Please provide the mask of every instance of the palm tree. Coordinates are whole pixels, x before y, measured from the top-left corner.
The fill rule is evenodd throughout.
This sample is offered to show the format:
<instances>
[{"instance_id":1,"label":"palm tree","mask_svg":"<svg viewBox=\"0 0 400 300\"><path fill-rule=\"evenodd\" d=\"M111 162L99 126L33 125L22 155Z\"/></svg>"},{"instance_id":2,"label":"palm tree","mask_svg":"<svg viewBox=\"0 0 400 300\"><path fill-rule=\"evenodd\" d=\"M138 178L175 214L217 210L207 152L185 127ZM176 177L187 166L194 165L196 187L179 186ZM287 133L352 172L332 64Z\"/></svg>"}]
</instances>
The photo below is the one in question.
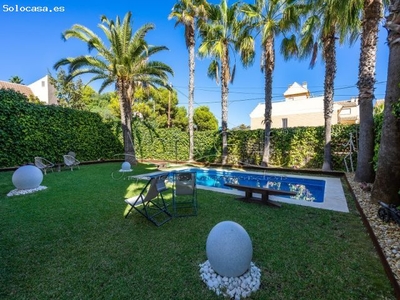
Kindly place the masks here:
<instances>
[{"instance_id":1,"label":"palm tree","mask_svg":"<svg viewBox=\"0 0 400 300\"><path fill-rule=\"evenodd\" d=\"M374 129L373 108L375 77L376 58L379 23L383 15L383 5L382 0L364 0L363 7L361 46L359 69L359 77L358 82L359 94L358 98L360 113L360 123L359 144L357 156L357 167L355 175L355 180L359 182L366 182L373 183L375 176L374 169L372 164L374 153Z\"/></svg>"},{"instance_id":2,"label":"palm tree","mask_svg":"<svg viewBox=\"0 0 400 300\"><path fill-rule=\"evenodd\" d=\"M206 18L206 9L209 4L204 0L179 0L173 7L168 19L176 18L176 22L175 26L182 24L185 29L185 40L189 55L189 87L188 85L189 93L188 114L189 124L189 161L194 161L194 130L193 121L194 85L195 63L195 40L196 18Z\"/></svg>"},{"instance_id":3,"label":"palm tree","mask_svg":"<svg viewBox=\"0 0 400 300\"><path fill-rule=\"evenodd\" d=\"M390 0L389 13L386 19L385 26L388 32L389 59L385 100L384 111L384 115L378 159L378 166L371 196L373 202L382 201L386 203L400 204L400 199L399 195L400 187L400 166L399 162L400 152L400 93L399 85L400 77L400 19L398 13L400 9L400 4L398 0Z\"/></svg>"},{"instance_id":4,"label":"palm tree","mask_svg":"<svg viewBox=\"0 0 400 300\"><path fill-rule=\"evenodd\" d=\"M208 21L201 24L200 29L200 33L202 41L198 51L201 57L212 57L213 59L208 69L208 76L221 82L221 107L222 115L221 119L222 149L222 164L226 164L228 156L227 132L228 128L228 95L229 91L228 86L229 82L233 82L236 67L235 63L231 71L231 55L235 55L235 52L239 52L241 61L245 67L251 65L254 59L254 39L244 25L238 18L240 11L240 4L237 2L228 7L227 0L221 0L221 4L215 5L211 4L208 11Z\"/></svg>"},{"instance_id":5,"label":"palm tree","mask_svg":"<svg viewBox=\"0 0 400 300\"><path fill-rule=\"evenodd\" d=\"M336 40L343 45L347 40L351 43L355 41L357 36L360 21L359 16L359 7L360 0L351 0L347 1L335 0L310 0L308 2L310 9L309 13L302 27L301 34L299 58L304 58L311 55L310 68L315 65L319 50L322 50L322 57L325 63L324 90L324 118L325 122L324 126L325 130L324 160L322 170L332 170L331 157L331 130L333 109L334 83L337 65L336 60Z\"/></svg>"},{"instance_id":6,"label":"palm tree","mask_svg":"<svg viewBox=\"0 0 400 300\"><path fill-rule=\"evenodd\" d=\"M297 1L293 0L255 0L254 5L250 4L244 4L242 10L245 15L245 20L250 23L249 26L261 34L262 58L262 62L261 69L264 73L265 107L264 122L265 126L264 137L264 148L262 162L263 165L268 166L270 149L270 141L272 105L272 91L273 73L275 65L275 38L280 34L284 34L292 28L296 28L300 27L299 8L295 6ZM285 47L291 47L290 38L284 38Z\"/></svg>"},{"instance_id":7,"label":"palm tree","mask_svg":"<svg viewBox=\"0 0 400 300\"><path fill-rule=\"evenodd\" d=\"M62 66L69 66L69 74L66 80L71 80L76 77L85 74L94 74L89 83L96 80L102 80L99 93L113 83L119 99L121 118L121 122L126 160L133 164L137 164L134 146L132 138L132 111L133 97L136 87L144 84L153 86L166 85L168 81L168 73L173 74L172 69L164 63L157 61L150 61L150 57L154 54L167 49L165 46L154 46L148 45L145 39L147 33L155 27L151 24L146 24L141 27L133 34L131 23L131 12L127 12L122 22L117 15L116 21L109 20L106 16L102 16L99 26L103 31L108 41L109 47L92 31L86 27L78 24L74 25L63 33L63 39L76 38L88 44L89 51L94 49L97 51L96 55L84 55L73 58L65 58L58 61L54 66L56 70Z\"/></svg>"},{"instance_id":8,"label":"palm tree","mask_svg":"<svg viewBox=\"0 0 400 300\"><path fill-rule=\"evenodd\" d=\"M23 79L22 79L18 76L12 76L11 78L10 76L9 82L19 84L23 84Z\"/></svg>"}]
</instances>

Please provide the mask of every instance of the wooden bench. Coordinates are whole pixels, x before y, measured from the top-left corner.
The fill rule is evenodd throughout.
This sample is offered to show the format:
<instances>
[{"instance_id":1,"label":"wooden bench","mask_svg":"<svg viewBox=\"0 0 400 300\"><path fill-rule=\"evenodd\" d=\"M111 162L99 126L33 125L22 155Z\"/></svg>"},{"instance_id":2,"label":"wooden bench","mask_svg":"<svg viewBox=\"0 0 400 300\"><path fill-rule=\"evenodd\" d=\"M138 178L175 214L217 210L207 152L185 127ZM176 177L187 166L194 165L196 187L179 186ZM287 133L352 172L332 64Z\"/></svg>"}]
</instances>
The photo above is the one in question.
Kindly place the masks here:
<instances>
[{"instance_id":1,"label":"wooden bench","mask_svg":"<svg viewBox=\"0 0 400 300\"><path fill-rule=\"evenodd\" d=\"M293 196L297 194L296 192L280 190L265 188L260 187L250 186L235 184L226 183L223 185L242 191L246 192L244 197L239 197L238 199L243 201L264 204L276 207L281 207L281 205L269 199L269 195L286 195ZM253 197L253 193L261 194L261 199Z\"/></svg>"}]
</instances>

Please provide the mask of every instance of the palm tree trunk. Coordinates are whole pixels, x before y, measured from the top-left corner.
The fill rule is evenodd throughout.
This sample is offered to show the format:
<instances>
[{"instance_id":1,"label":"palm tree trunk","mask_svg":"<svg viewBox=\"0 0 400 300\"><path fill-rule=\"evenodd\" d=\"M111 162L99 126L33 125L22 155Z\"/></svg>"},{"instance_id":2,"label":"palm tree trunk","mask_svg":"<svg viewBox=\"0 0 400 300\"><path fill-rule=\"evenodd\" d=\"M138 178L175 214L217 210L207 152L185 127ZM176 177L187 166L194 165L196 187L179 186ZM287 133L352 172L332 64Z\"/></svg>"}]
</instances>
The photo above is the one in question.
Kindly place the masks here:
<instances>
[{"instance_id":1,"label":"palm tree trunk","mask_svg":"<svg viewBox=\"0 0 400 300\"><path fill-rule=\"evenodd\" d=\"M273 36L267 40L265 44L263 53L264 57L264 66L265 94L265 107L264 120L265 124L264 137L264 146L262 162L262 166L268 166L269 162L270 150L270 138L271 128L272 118L271 120L272 112L272 89L273 73L275 61L275 57L273 45L274 45L274 41Z\"/></svg>"},{"instance_id":2,"label":"palm tree trunk","mask_svg":"<svg viewBox=\"0 0 400 300\"><path fill-rule=\"evenodd\" d=\"M398 1L392 0L388 17L387 16L385 26L388 30L389 57L388 72L385 99L384 116L378 160L378 167L376 175L376 179L373 186L371 197L372 202L382 201L386 203L400 204L399 196L400 184L400 115L393 112L393 108L400 105L400 90L399 86L400 70L400 19L398 15L400 8Z\"/></svg>"},{"instance_id":3,"label":"palm tree trunk","mask_svg":"<svg viewBox=\"0 0 400 300\"><path fill-rule=\"evenodd\" d=\"M132 136L132 107L131 102L129 94L129 82L122 80L118 80L116 86L120 105L121 117L121 124L124 146L125 161L126 161L133 165L137 164Z\"/></svg>"},{"instance_id":4,"label":"palm tree trunk","mask_svg":"<svg viewBox=\"0 0 400 300\"><path fill-rule=\"evenodd\" d=\"M374 154L374 128L373 109L374 91L376 58L379 23L381 16L382 4L382 0L364 0L364 12L361 45L361 49L359 69L359 79L357 83L359 90L360 128L358 152L357 157L357 167L355 177L355 181L373 183L375 175L372 163Z\"/></svg>"},{"instance_id":5,"label":"palm tree trunk","mask_svg":"<svg viewBox=\"0 0 400 300\"><path fill-rule=\"evenodd\" d=\"M228 65L229 58L228 49L226 46L224 50L225 56L224 54L221 60L221 111L222 115L221 119L222 135L222 164L226 164L228 157L228 140L227 133L228 125L227 127L228 121L228 95L229 91L228 87L228 83L230 76L229 63Z\"/></svg>"},{"instance_id":6,"label":"palm tree trunk","mask_svg":"<svg viewBox=\"0 0 400 300\"><path fill-rule=\"evenodd\" d=\"M195 161L194 160L194 135L193 114L194 92L194 86L195 64L195 53L194 40L193 42L189 47L189 101L188 105L189 139L189 162Z\"/></svg>"},{"instance_id":7,"label":"palm tree trunk","mask_svg":"<svg viewBox=\"0 0 400 300\"><path fill-rule=\"evenodd\" d=\"M325 130L324 162L323 163L322 170L327 171L332 170L331 155L331 131L333 108L334 86L334 82L336 74L336 58L335 37L334 30L331 35L326 37L323 42L324 44L325 71L324 88L324 108Z\"/></svg>"}]
</instances>

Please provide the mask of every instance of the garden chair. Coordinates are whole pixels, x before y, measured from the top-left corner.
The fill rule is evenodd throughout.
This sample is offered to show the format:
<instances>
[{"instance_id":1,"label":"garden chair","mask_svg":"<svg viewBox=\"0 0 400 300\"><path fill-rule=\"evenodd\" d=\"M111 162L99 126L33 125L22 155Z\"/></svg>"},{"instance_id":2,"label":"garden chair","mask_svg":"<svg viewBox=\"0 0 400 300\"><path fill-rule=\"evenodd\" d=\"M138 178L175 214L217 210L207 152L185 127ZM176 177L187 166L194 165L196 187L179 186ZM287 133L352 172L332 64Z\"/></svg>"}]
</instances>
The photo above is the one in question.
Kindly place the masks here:
<instances>
[{"instance_id":1,"label":"garden chair","mask_svg":"<svg viewBox=\"0 0 400 300\"><path fill-rule=\"evenodd\" d=\"M125 218L128 216L133 209L141 214L150 221L157 226L160 226L172 218L171 214L168 212L167 208L162 192L166 191L167 189L165 182L167 175L160 175L162 176L153 177L149 179L145 186L142 190L139 195L126 199L125 200L126 203L131 206L128 212L126 213Z\"/></svg>"},{"instance_id":2,"label":"garden chair","mask_svg":"<svg viewBox=\"0 0 400 300\"><path fill-rule=\"evenodd\" d=\"M48 160L42 157L35 157L34 160L35 166L41 170L45 175L47 174L46 170L49 169L53 172L53 170L54 164Z\"/></svg>"},{"instance_id":3,"label":"garden chair","mask_svg":"<svg viewBox=\"0 0 400 300\"><path fill-rule=\"evenodd\" d=\"M74 157L76 157L76 153L72 151L71 151L66 154Z\"/></svg>"},{"instance_id":4,"label":"garden chair","mask_svg":"<svg viewBox=\"0 0 400 300\"><path fill-rule=\"evenodd\" d=\"M72 172L73 170L73 168L76 167L79 169L80 160L79 162L74 156L69 155L65 155L63 156L64 160L65 166L71 169Z\"/></svg>"},{"instance_id":5,"label":"garden chair","mask_svg":"<svg viewBox=\"0 0 400 300\"><path fill-rule=\"evenodd\" d=\"M172 203L173 209L173 213L174 217L197 216L197 200L196 177L196 172L178 172L174 173L173 188L173 199Z\"/></svg>"}]
</instances>

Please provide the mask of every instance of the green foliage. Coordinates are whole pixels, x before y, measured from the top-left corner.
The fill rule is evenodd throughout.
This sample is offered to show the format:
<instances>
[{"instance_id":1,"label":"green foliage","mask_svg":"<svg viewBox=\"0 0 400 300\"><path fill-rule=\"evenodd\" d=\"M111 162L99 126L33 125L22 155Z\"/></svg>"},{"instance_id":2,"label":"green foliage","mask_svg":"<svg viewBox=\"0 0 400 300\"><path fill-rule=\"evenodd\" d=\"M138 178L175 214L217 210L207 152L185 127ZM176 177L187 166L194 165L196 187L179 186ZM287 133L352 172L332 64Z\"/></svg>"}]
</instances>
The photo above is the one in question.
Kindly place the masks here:
<instances>
[{"instance_id":1,"label":"green foliage","mask_svg":"<svg viewBox=\"0 0 400 300\"><path fill-rule=\"evenodd\" d=\"M344 170L344 159L346 159L346 162L349 168L350 166L350 157L346 157L350 151L350 137L353 143L356 148L358 144L358 137L359 125L333 125L332 128L332 164L334 170ZM355 152L353 152L352 159L353 167L355 171L356 168L357 156ZM351 149L354 151L356 149Z\"/></svg>"},{"instance_id":2,"label":"green foliage","mask_svg":"<svg viewBox=\"0 0 400 300\"><path fill-rule=\"evenodd\" d=\"M95 113L75 110L56 106L47 106L28 103L25 96L12 90L0 90L0 149L0 167L16 166L33 161L33 156L42 156L55 162L62 162L62 155L70 151L75 151L81 161L114 158L114 154L123 153L120 124L116 119L106 119ZM271 136L271 153L270 166L320 169L323 162L323 151L324 131L323 127L296 127L298 128L273 129ZM157 128L155 121L134 117L132 124L133 138L138 158L173 161L187 161L189 154L189 134L178 127L170 128ZM229 158L227 163L237 163L241 162L259 165L262 159L264 143L264 130L231 130L228 135ZM220 162L221 154L221 132L214 130L194 131L194 160L205 162ZM356 146L358 125L345 126L336 124L332 129L332 157L334 170L345 170L344 159L349 152L348 143L351 135ZM376 143L379 147L380 128L383 116L376 113L375 118L377 137ZM356 153L353 153L353 164L355 168Z\"/></svg>"},{"instance_id":3,"label":"green foliage","mask_svg":"<svg viewBox=\"0 0 400 300\"><path fill-rule=\"evenodd\" d=\"M374 169L377 170L378 159L380 143L382 128L384 116L384 111L383 113L384 108L384 104L383 103L380 105L375 107L374 110L374 129L375 133L374 152L374 157L373 159Z\"/></svg>"},{"instance_id":4,"label":"green foliage","mask_svg":"<svg viewBox=\"0 0 400 300\"><path fill-rule=\"evenodd\" d=\"M9 78L9 82L19 84L23 84L23 79L22 79L18 76L12 76Z\"/></svg>"},{"instance_id":5,"label":"green foliage","mask_svg":"<svg viewBox=\"0 0 400 300\"><path fill-rule=\"evenodd\" d=\"M214 162L218 160L221 155L221 151L220 147L221 143L221 136L219 131L194 131L194 160L202 162Z\"/></svg>"},{"instance_id":6,"label":"green foliage","mask_svg":"<svg viewBox=\"0 0 400 300\"><path fill-rule=\"evenodd\" d=\"M234 127L230 130L249 130L251 129L249 125L241 124L239 125Z\"/></svg>"},{"instance_id":7,"label":"green foliage","mask_svg":"<svg viewBox=\"0 0 400 300\"><path fill-rule=\"evenodd\" d=\"M323 163L324 127L295 127L297 128L272 129L270 166L320 169ZM143 126L139 126L135 129L141 131L141 141L135 140L135 144L139 151L141 159L149 159L179 161L188 161L188 133L173 129L157 129L154 133L144 132ZM262 159L264 143L264 129L256 130L238 130L230 131L228 136L229 158L228 163L234 163L260 164ZM358 125L345 126L336 124L332 129L332 157L334 170L345 170L344 158L350 151L348 144L351 134L354 145L357 145L357 139ZM221 134L217 131L195 131L194 135L195 143L194 157L196 161L209 162L220 162L221 150ZM354 168L357 159L355 151L352 158ZM350 161L346 162L350 165Z\"/></svg>"},{"instance_id":8,"label":"green foliage","mask_svg":"<svg viewBox=\"0 0 400 300\"><path fill-rule=\"evenodd\" d=\"M318 150L323 149L323 140L322 136L323 132L322 128L316 127L295 127L297 128L276 129L272 130L271 147L271 155L270 164L279 166L292 167L321 168L322 160L323 155Z\"/></svg>"},{"instance_id":9,"label":"green foliage","mask_svg":"<svg viewBox=\"0 0 400 300\"><path fill-rule=\"evenodd\" d=\"M234 163L243 162L253 164L259 164L261 160L262 156L262 146L263 130L241 131L235 130L237 131L230 131L228 135L228 140L229 156L228 163Z\"/></svg>"},{"instance_id":10,"label":"green foliage","mask_svg":"<svg viewBox=\"0 0 400 300\"><path fill-rule=\"evenodd\" d=\"M150 122L155 121L158 128L168 128L168 114L170 117L170 127L178 128L182 130L186 130L188 126L188 120L186 108L182 106L178 106L178 101L177 92L174 90L171 91L165 88L141 87L135 91L134 99L136 100L133 106L133 112L139 112L144 118L149 120Z\"/></svg>"},{"instance_id":11,"label":"green foliage","mask_svg":"<svg viewBox=\"0 0 400 300\"><path fill-rule=\"evenodd\" d=\"M87 85L86 85L82 87L81 91L81 95L82 99L81 99L85 106L89 108L94 106L98 106L99 104L99 96L100 96L91 86Z\"/></svg>"},{"instance_id":12,"label":"green foliage","mask_svg":"<svg viewBox=\"0 0 400 300\"><path fill-rule=\"evenodd\" d=\"M168 160L171 161L187 161L189 153L189 136L188 132L184 132L176 128L172 128L168 129L164 128L159 128L151 130L142 123L144 122L135 123L134 138L138 159ZM217 131L195 131L194 136L195 150L194 152L195 160L205 162L215 162L220 155L220 151L219 147L220 143L219 139L220 135Z\"/></svg>"},{"instance_id":13,"label":"green foliage","mask_svg":"<svg viewBox=\"0 0 400 300\"><path fill-rule=\"evenodd\" d=\"M37 104L41 104L44 105L45 103L40 101L40 100L37 96L31 95L29 95L28 100L28 102Z\"/></svg>"},{"instance_id":14,"label":"green foliage","mask_svg":"<svg viewBox=\"0 0 400 300\"><path fill-rule=\"evenodd\" d=\"M174 111L174 117L171 121L171 126L178 128L183 131L187 129L188 127L188 122L187 111L185 107L181 106L178 106Z\"/></svg>"},{"instance_id":15,"label":"green foliage","mask_svg":"<svg viewBox=\"0 0 400 300\"><path fill-rule=\"evenodd\" d=\"M400 101L398 101L392 104L392 112L395 117L399 120L400 120Z\"/></svg>"},{"instance_id":16,"label":"green foliage","mask_svg":"<svg viewBox=\"0 0 400 300\"><path fill-rule=\"evenodd\" d=\"M55 92L60 106L72 108L77 109L84 109L86 106L82 96L83 94L83 84L81 78L76 81L70 80L68 82L66 73L64 70L60 69L57 73L56 77L53 77L49 72L49 81L56 91Z\"/></svg>"},{"instance_id":17,"label":"green foliage","mask_svg":"<svg viewBox=\"0 0 400 300\"><path fill-rule=\"evenodd\" d=\"M212 112L210 110L208 106L200 106L194 109L193 119L194 123L196 126L198 131L217 130L218 128L218 122L216 118Z\"/></svg>"},{"instance_id":18,"label":"green foliage","mask_svg":"<svg viewBox=\"0 0 400 300\"><path fill-rule=\"evenodd\" d=\"M0 167L10 167L32 162L35 156L42 156L54 162L62 162L62 155L73 150L77 155L78 159L82 161L89 161L104 158L112 158L114 154L123 152L122 146L111 129L111 126L104 123L98 114L54 106L38 105L26 102L26 97L11 90L0 90L0 148L2 149L0 157Z\"/></svg>"},{"instance_id":19,"label":"green foliage","mask_svg":"<svg viewBox=\"0 0 400 300\"><path fill-rule=\"evenodd\" d=\"M151 130L143 124L137 123L135 129L139 133L134 135L134 141L137 151L137 158L140 159L168 160L173 161L186 161L188 158L189 137L187 133L175 128L167 129L161 129Z\"/></svg>"}]
</instances>

